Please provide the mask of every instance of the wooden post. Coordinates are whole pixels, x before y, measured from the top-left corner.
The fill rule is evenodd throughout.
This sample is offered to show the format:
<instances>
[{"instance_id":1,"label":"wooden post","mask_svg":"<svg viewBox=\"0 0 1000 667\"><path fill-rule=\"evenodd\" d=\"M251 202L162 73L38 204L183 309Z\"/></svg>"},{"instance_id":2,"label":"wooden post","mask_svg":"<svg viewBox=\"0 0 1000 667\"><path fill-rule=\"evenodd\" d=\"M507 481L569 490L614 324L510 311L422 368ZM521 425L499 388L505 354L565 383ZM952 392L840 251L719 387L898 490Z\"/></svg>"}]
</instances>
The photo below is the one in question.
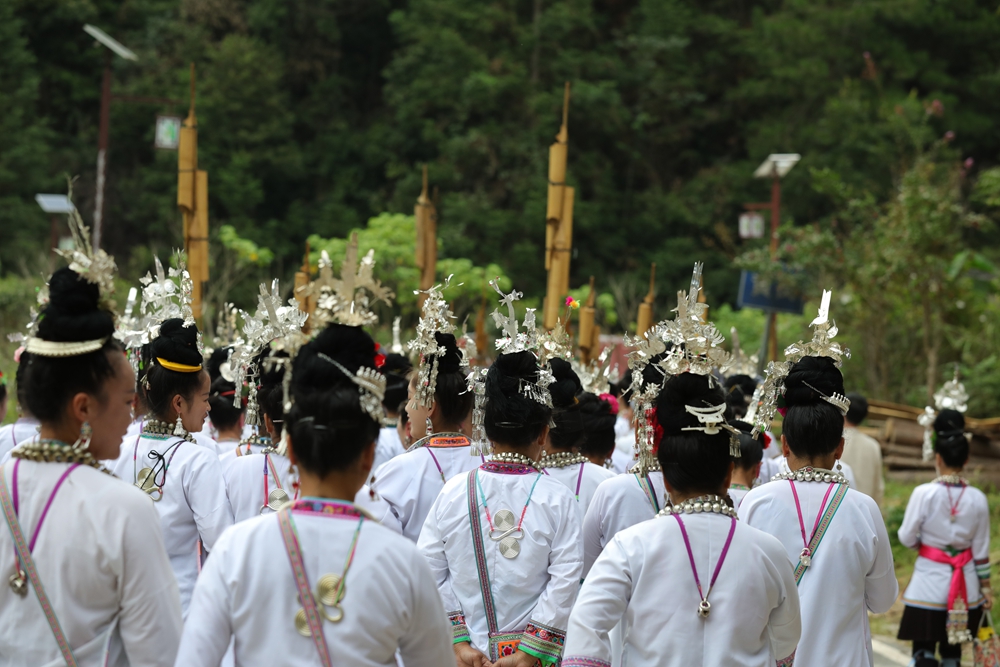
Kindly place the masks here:
<instances>
[{"instance_id":1,"label":"wooden post","mask_svg":"<svg viewBox=\"0 0 1000 667\"><path fill-rule=\"evenodd\" d=\"M561 297L569 291L570 258L572 249L572 216L574 189L566 186L566 176L568 153L568 114L570 98L570 82L565 82L562 123L554 143L550 146L546 222L546 234L545 267L548 271L547 292L543 308L543 326L547 329L553 329L558 322Z\"/></svg>"},{"instance_id":2,"label":"wooden post","mask_svg":"<svg viewBox=\"0 0 1000 667\"><path fill-rule=\"evenodd\" d=\"M428 193L428 175L427 166L423 165L422 190L417 200L414 212L416 231L416 265L421 271L419 287L421 291L429 290L434 284L436 269L437 250L436 227L437 219L436 208ZM418 307L422 307L427 294L419 294L418 299Z\"/></svg>"},{"instance_id":3,"label":"wooden post","mask_svg":"<svg viewBox=\"0 0 1000 667\"><path fill-rule=\"evenodd\" d=\"M649 291L643 301L639 306L637 321L637 328L636 335L640 336L650 329L653 323L653 313L652 308L655 298L655 275L656 263L651 264Z\"/></svg>"},{"instance_id":4,"label":"wooden post","mask_svg":"<svg viewBox=\"0 0 1000 667\"><path fill-rule=\"evenodd\" d=\"M201 319L203 306L202 302L205 285L209 279L208 224L208 176L206 171L198 169L197 140L197 120L195 110L195 65L190 63L190 102L189 113L180 131L180 140L178 150L178 190L177 201L182 213L185 250L188 260L188 269L193 283L192 310L195 318Z\"/></svg>"}]
</instances>

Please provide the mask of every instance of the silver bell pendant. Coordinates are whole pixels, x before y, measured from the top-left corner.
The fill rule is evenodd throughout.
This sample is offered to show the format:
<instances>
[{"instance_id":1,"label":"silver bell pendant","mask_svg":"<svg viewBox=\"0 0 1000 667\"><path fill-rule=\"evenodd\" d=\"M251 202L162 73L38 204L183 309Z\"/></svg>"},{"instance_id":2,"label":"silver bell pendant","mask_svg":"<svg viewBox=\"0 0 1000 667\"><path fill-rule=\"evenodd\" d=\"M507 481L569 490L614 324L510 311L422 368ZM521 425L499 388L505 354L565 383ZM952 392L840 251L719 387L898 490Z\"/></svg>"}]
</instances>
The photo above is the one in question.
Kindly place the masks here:
<instances>
[{"instance_id":1,"label":"silver bell pendant","mask_svg":"<svg viewBox=\"0 0 1000 667\"><path fill-rule=\"evenodd\" d=\"M706 619L709 615L711 610L711 604L707 600L703 600L699 603L698 612L698 616Z\"/></svg>"},{"instance_id":2,"label":"silver bell pendant","mask_svg":"<svg viewBox=\"0 0 1000 667\"><path fill-rule=\"evenodd\" d=\"M800 554L800 561L804 567L809 567L811 564L811 550L807 547L802 550Z\"/></svg>"}]
</instances>

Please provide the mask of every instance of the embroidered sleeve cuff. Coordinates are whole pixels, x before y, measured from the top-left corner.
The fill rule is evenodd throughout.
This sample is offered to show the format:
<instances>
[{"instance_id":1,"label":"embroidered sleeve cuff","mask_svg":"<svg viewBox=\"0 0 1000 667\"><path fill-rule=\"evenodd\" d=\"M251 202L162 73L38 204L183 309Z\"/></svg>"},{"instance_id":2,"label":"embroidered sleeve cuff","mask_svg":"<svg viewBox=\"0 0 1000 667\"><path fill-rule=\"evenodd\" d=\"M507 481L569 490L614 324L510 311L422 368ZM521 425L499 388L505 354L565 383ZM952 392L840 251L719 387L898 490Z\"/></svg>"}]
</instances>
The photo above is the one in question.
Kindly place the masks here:
<instances>
[{"instance_id":1,"label":"embroidered sleeve cuff","mask_svg":"<svg viewBox=\"0 0 1000 667\"><path fill-rule=\"evenodd\" d=\"M611 667L611 663L595 658L584 656L568 656L563 659L561 663L562 667Z\"/></svg>"},{"instance_id":2,"label":"embroidered sleeve cuff","mask_svg":"<svg viewBox=\"0 0 1000 667\"><path fill-rule=\"evenodd\" d=\"M794 662L795 652L794 650L792 654L782 659L776 661L776 667L792 667Z\"/></svg>"},{"instance_id":3,"label":"embroidered sleeve cuff","mask_svg":"<svg viewBox=\"0 0 1000 667\"><path fill-rule=\"evenodd\" d=\"M565 632L557 629L542 625L533 621L529 621L522 638L519 649L539 659L543 665L552 665L559 661L565 642Z\"/></svg>"},{"instance_id":4,"label":"embroidered sleeve cuff","mask_svg":"<svg viewBox=\"0 0 1000 667\"><path fill-rule=\"evenodd\" d=\"M989 579L991 568L988 557L987 559L975 560L975 567L977 574L980 579Z\"/></svg>"},{"instance_id":5,"label":"embroidered sleeve cuff","mask_svg":"<svg viewBox=\"0 0 1000 667\"><path fill-rule=\"evenodd\" d=\"M453 644L464 642L471 642L471 638L468 629L463 612L448 612L448 617L450 622L453 634Z\"/></svg>"}]
</instances>

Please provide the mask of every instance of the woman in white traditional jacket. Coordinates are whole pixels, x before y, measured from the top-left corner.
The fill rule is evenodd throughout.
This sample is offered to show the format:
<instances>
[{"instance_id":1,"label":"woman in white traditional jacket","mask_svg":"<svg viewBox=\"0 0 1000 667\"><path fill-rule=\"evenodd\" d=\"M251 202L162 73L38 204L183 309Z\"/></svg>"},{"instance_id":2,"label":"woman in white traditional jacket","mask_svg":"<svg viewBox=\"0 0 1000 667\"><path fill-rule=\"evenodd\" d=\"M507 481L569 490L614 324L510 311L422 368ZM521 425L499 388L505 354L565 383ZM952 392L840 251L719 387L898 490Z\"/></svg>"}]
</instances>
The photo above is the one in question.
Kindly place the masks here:
<instances>
[{"instance_id":1,"label":"woman in white traditional jacket","mask_svg":"<svg viewBox=\"0 0 1000 667\"><path fill-rule=\"evenodd\" d=\"M29 409L40 419L40 439L23 442L0 470L0 490L7 526L0 533L0 619L0 662L6 665L49 666L77 664L81 667L172 664L180 638L181 612L176 584L167 559L155 509L142 492L111 475L98 461L114 457L130 420L135 376L115 338L113 313L99 309L100 287L70 269L59 269L49 281L50 301L42 312L36 336L27 340L30 358L25 358L19 389ZM16 526L22 550L30 552L30 561L17 555L11 533Z\"/></svg>"},{"instance_id":2,"label":"woman in white traditional jacket","mask_svg":"<svg viewBox=\"0 0 1000 667\"><path fill-rule=\"evenodd\" d=\"M383 523L416 543L428 512L448 479L478 467L485 459L472 451L471 440L462 431L472 409L474 396L468 389L466 375L462 369L462 354L452 333L433 332L436 348L440 353L423 355L418 372L411 375L406 410L414 443L407 452L384 463L375 473L372 488L376 495L388 504L388 510L381 519ZM424 392L419 386L421 370L435 364L437 373L427 373L427 381L433 374L434 384L428 384Z\"/></svg>"},{"instance_id":3,"label":"woman in white traditional jacket","mask_svg":"<svg viewBox=\"0 0 1000 667\"><path fill-rule=\"evenodd\" d=\"M211 551L222 532L233 523L233 515L223 482L222 468L215 448L197 444L190 430L202 428L209 410L209 376L202 366L202 355L197 346L198 331L194 323L186 324L181 318L165 320L160 326L159 335L143 348L138 390L144 393L144 402L149 411L138 437L125 439L114 467L114 474L148 493L159 514L166 548L179 586L182 608L186 611L205 553Z\"/></svg>"},{"instance_id":4,"label":"woman in white traditional jacket","mask_svg":"<svg viewBox=\"0 0 1000 667\"><path fill-rule=\"evenodd\" d=\"M733 458L734 467L728 493L734 507L738 512L743 499L756 482L762 464L764 435L760 434L755 437L752 433L752 426L742 421L732 421L731 425L739 431L740 456Z\"/></svg>"},{"instance_id":5,"label":"woman in white traditional jacket","mask_svg":"<svg viewBox=\"0 0 1000 667\"><path fill-rule=\"evenodd\" d=\"M209 402L210 406L211 424L217 452L222 463L237 456L237 451L240 447L244 425L244 408L242 396L240 396L238 406L234 401L238 395L236 384L219 375L211 383Z\"/></svg>"},{"instance_id":6,"label":"woman in white traditional jacket","mask_svg":"<svg viewBox=\"0 0 1000 667\"><path fill-rule=\"evenodd\" d=\"M484 398L482 423L493 448L492 458L475 470L450 479L430 509L417 545L431 567L453 628L455 660L459 666L480 667L489 661L500 667L528 667L536 664L551 665L560 659L569 613L578 593L582 564L580 522L575 497L563 484L543 474L536 465L546 438L550 416L545 376L531 350L501 354L486 374L483 394L477 394L477 412Z\"/></svg>"},{"instance_id":7,"label":"woman in white traditional jacket","mask_svg":"<svg viewBox=\"0 0 1000 667\"><path fill-rule=\"evenodd\" d=\"M384 379L375 369L375 343L359 328L333 324L300 350L294 362L291 389L294 403L286 418L285 438L289 457L300 471L302 497L274 513L238 523L221 538L199 579L176 663L177 667L216 666L233 638L236 666L324 665L395 666L397 650L407 667L444 667L453 661L447 620L429 568L412 543L379 524L351 502L370 474L380 423Z\"/></svg>"},{"instance_id":8,"label":"woman in white traditional jacket","mask_svg":"<svg viewBox=\"0 0 1000 667\"><path fill-rule=\"evenodd\" d=\"M834 359L828 356L806 356L797 360L774 391L782 395L786 409L781 440L783 452L792 471L746 493L740 508L740 517L748 524L780 539L789 559L796 564L795 572L801 602L802 636L796 655L797 665L849 665L869 667L873 662L868 613L886 613L897 598L898 588L888 536L879 508L871 498L849 487L843 475L832 470L843 449L843 416L847 409L842 375Z\"/></svg>"},{"instance_id":9,"label":"woman in white traditional jacket","mask_svg":"<svg viewBox=\"0 0 1000 667\"><path fill-rule=\"evenodd\" d=\"M723 429L726 404L723 390L710 376L684 373L669 378L656 401L656 420L663 433L656 452L672 503L654 519L623 530L613 537L588 574L570 618L562 667L609 667L612 663L611 629L622 622L622 663L631 667L713 667L726 664L757 667L790 666L800 634L799 602L791 566L781 544L774 538L739 522L725 498L732 472L730 433Z\"/></svg>"},{"instance_id":10,"label":"woman in white traditional jacket","mask_svg":"<svg viewBox=\"0 0 1000 667\"><path fill-rule=\"evenodd\" d=\"M274 512L286 502L298 498L298 477L294 473L288 456L279 452L269 443L279 443L283 435L284 411L283 366L268 361L273 352L267 350L253 362L260 371L259 384L256 391L259 419L264 423L259 428L265 437L259 438L268 444L248 453L243 447L228 460L222 459L226 492L231 504L235 523L263 514ZM286 356L281 351L278 356Z\"/></svg>"},{"instance_id":11,"label":"woman in white traditional jacket","mask_svg":"<svg viewBox=\"0 0 1000 667\"><path fill-rule=\"evenodd\" d=\"M578 397L585 436L579 447L579 451L592 463L612 473L608 478L615 476L612 458L615 446L615 427L617 418L614 412L619 405L611 394L598 395L585 392Z\"/></svg>"},{"instance_id":12,"label":"woman in white traditional jacket","mask_svg":"<svg viewBox=\"0 0 1000 667\"><path fill-rule=\"evenodd\" d=\"M939 649L942 667L959 667L963 644L974 639L984 609L992 609L993 597L990 582L990 513L986 495L962 478L961 474L969 455L969 443L964 432L965 420L961 413L951 409L944 409L934 418L932 439L938 479L915 488L911 495L898 535L901 543L919 551L910 582L903 595L905 605L898 635L899 639L912 641L915 667L936 667L935 646Z\"/></svg>"},{"instance_id":13,"label":"woman in white traditional jacket","mask_svg":"<svg viewBox=\"0 0 1000 667\"><path fill-rule=\"evenodd\" d=\"M615 476L614 472L590 462L580 449L587 437L580 397L583 393L582 383L568 361L558 358L549 360L549 366L556 380L549 388L554 406L552 427L549 431L545 449L547 454L540 463L544 473L564 484L574 495L577 501L581 522L599 485L606 480Z\"/></svg>"},{"instance_id":14,"label":"woman in white traditional jacket","mask_svg":"<svg viewBox=\"0 0 1000 667\"><path fill-rule=\"evenodd\" d=\"M583 527L584 553L584 578L603 549L619 531L652 518L666 505L667 496L659 463L651 453L644 450L645 445L636 441L635 445L638 461L626 474L618 475L603 482L597 488L584 518ZM641 392L653 385L660 385L664 376L654 365L662 356L654 356L642 372ZM625 395L631 400L633 392L630 388Z\"/></svg>"}]
</instances>

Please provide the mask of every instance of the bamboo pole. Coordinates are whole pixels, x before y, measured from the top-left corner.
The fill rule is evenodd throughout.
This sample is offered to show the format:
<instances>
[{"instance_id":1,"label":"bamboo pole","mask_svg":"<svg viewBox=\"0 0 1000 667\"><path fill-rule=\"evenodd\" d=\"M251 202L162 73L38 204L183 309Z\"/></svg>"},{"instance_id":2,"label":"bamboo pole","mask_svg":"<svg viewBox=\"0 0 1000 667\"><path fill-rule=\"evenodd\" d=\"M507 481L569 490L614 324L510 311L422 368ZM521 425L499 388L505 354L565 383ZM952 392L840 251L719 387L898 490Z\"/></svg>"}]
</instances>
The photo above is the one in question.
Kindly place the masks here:
<instances>
[{"instance_id":1,"label":"bamboo pole","mask_svg":"<svg viewBox=\"0 0 1000 667\"><path fill-rule=\"evenodd\" d=\"M652 327L653 319L653 311L652 309L655 297L655 277L656 263L651 263L649 291L643 301L639 306L637 321L637 334L639 337Z\"/></svg>"}]
</instances>

